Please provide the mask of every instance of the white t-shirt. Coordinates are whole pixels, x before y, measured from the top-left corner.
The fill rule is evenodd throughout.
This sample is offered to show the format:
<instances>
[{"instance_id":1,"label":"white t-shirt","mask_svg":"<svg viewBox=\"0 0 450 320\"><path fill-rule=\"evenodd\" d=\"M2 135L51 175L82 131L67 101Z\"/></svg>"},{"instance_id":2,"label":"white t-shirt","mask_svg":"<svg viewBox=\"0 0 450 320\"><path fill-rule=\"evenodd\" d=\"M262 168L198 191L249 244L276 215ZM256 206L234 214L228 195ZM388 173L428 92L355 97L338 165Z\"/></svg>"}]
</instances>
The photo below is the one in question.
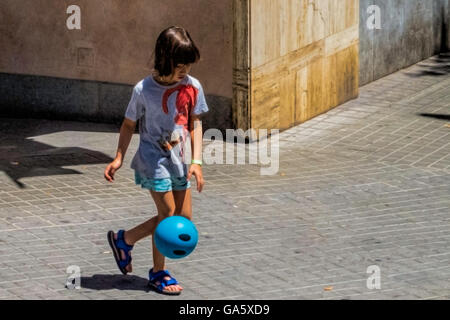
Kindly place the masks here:
<instances>
[{"instance_id":1,"label":"white t-shirt","mask_svg":"<svg viewBox=\"0 0 450 320\"><path fill-rule=\"evenodd\" d=\"M141 81L134 87L131 99L126 110L125 117L133 121L140 120L139 124L140 142L139 147L131 162L131 168L137 171L142 177L155 179L187 176L187 167L185 163L185 150L190 137L188 127L190 114L198 115L207 112L209 109L207 105L202 86L196 78L188 75L176 84L165 86L157 83L151 75Z\"/></svg>"}]
</instances>

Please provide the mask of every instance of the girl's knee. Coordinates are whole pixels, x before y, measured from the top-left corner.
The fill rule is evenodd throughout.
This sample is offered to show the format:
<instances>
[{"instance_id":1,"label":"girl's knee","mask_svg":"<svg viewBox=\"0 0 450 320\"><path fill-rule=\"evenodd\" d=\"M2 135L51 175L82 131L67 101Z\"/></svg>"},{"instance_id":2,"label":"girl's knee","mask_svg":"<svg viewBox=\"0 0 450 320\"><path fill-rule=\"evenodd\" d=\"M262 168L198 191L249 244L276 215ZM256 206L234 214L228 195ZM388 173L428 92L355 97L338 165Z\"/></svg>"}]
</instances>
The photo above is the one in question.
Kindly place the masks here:
<instances>
[{"instance_id":1,"label":"girl's knee","mask_svg":"<svg viewBox=\"0 0 450 320\"><path fill-rule=\"evenodd\" d=\"M177 211L179 212L175 212L175 215L181 216L186 218L190 220L192 220L192 212L190 211Z\"/></svg>"},{"instance_id":2,"label":"girl's knee","mask_svg":"<svg viewBox=\"0 0 450 320\"><path fill-rule=\"evenodd\" d=\"M171 194L167 193L160 193L154 192L150 192L154 200L157 208L158 216L161 219L174 215L176 208L175 203Z\"/></svg>"},{"instance_id":3,"label":"girl's knee","mask_svg":"<svg viewBox=\"0 0 450 320\"><path fill-rule=\"evenodd\" d=\"M166 207L168 208L164 208L164 210L159 211L158 214L158 218L161 220L171 216L175 215L175 207Z\"/></svg>"}]
</instances>

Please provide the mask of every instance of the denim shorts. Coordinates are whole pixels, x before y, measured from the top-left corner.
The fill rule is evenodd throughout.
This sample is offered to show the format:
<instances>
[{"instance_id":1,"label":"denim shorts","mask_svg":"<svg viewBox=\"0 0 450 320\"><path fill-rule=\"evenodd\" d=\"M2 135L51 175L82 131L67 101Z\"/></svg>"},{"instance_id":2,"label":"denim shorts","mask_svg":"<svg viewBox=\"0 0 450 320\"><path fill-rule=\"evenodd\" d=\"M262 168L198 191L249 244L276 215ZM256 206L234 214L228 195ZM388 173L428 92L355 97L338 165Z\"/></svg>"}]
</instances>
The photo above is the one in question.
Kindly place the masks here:
<instances>
[{"instance_id":1,"label":"denim shorts","mask_svg":"<svg viewBox=\"0 0 450 320\"><path fill-rule=\"evenodd\" d=\"M152 190L156 192L166 192L174 190L175 191L180 191L185 190L191 187L190 183L185 176L181 177L175 177L159 179L155 179L143 177L135 170L135 181L136 185L141 185L141 187L147 189Z\"/></svg>"}]
</instances>

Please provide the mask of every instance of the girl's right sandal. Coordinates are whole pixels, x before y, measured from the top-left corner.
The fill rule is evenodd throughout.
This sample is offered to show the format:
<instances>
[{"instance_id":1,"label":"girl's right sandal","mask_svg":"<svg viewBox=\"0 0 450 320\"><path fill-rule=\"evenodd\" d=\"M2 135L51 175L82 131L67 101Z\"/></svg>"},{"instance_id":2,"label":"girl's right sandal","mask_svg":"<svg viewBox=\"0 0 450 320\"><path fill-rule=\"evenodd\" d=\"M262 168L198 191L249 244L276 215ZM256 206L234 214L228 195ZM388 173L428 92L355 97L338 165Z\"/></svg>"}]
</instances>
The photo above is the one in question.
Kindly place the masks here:
<instances>
[{"instance_id":1,"label":"girl's right sandal","mask_svg":"<svg viewBox=\"0 0 450 320\"><path fill-rule=\"evenodd\" d=\"M164 290L166 286L174 285L178 284L178 281L170 275L170 273L166 270L162 270L157 272L153 272L153 267L149 272L149 281L148 285L157 292L161 294L170 295L180 295L182 290L178 291L172 291ZM164 277L170 277L170 279L165 281ZM158 286L156 283L158 283L159 282Z\"/></svg>"}]
</instances>

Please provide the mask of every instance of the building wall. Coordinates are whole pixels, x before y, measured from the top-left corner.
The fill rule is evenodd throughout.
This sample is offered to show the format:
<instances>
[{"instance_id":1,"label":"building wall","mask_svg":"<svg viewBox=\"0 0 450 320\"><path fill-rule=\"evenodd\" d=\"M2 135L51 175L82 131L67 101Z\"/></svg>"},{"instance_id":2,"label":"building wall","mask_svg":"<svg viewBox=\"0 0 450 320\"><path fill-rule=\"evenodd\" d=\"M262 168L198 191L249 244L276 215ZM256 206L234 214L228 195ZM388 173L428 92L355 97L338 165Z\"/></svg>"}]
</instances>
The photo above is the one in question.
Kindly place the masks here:
<instances>
[{"instance_id":1,"label":"building wall","mask_svg":"<svg viewBox=\"0 0 450 320\"><path fill-rule=\"evenodd\" d=\"M188 29L203 55L200 63L194 66L191 73L202 82L211 111L205 119L205 127L228 128L276 128L285 129L314 117L356 96L359 84L365 84L426 58L448 47L449 35L450 0L192 0L188 2L181 0L135 0L127 2L119 0L1 0L0 8L0 115L10 115L115 122L121 121L134 84L149 73L156 38L163 29L171 25L180 25ZM371 31L366 28L367 7L373 3L382 9L382 29ZM67 6L77 4L81 7L82 30L67 30Z\"/></svg>"},{"instance_id":2,"label":"building wall","mask_svg":"<svg viewBox=\"0 0 450 320\"><path fill-rule=\"evenodd\" d=\"M247 6L245 1L237 0L235 8L241 11L248 10L248 15L242 11L240 20L247 18L249 36L236 39L238 49L245 53L248 47L248 57L236 64L234 78L237 108L245 108L248 104L248 112L241 112L242 116L236 119L239 128L269 129L278 128L282 130L306 121L358 95L358 76L359 0L251 0ZM235 30L235 34L246 34ZM247 76L247 89L244 83ZM244 95L245 89L249 95Z\"/></svg>"},{"instance_id":3,"label":"building wall","mask_svg":"<svg viewBox=\"0 0 450 320\"><path fill-rule=\"evenodd\" d=\"M450 42L448 28L450 21L450 0L360 0L360 84L363 85L378 79L423 60L442 51L446 51ZM381 29L369 30L367 26L367 20L370 15L367 10L370 5L377 5L381 10Z\"/></svg>"},{"instance_id":4,"label":"building wall","mask_svg":"<svg viewBox=\"0 0 450 320\"><path fill-rule=\"evenodd\" d=\"M207 100L217 111L212 121L223 121L220 117L231 118L232 78L232 1L212 0L165 0L135 0L131 1L115 0L2 0L0 4L0 70L2 81L0 88L2 94L10 92L10 96L0 98L2 112L16 113L18 105L23 112L28 107L34 114L59 114L107 120L121 118L133 85L150 73L152 56L156 39L162 30L172 25L179 25L187 29L201 52L201 61L193 66L191 74L200 80L207 95ZM66 11L70 5L78 5L81 9L81 30L67 30L66 21L69 16ZM112 94L113 100L107 97Z\"/></svg>"}]
</instances>

